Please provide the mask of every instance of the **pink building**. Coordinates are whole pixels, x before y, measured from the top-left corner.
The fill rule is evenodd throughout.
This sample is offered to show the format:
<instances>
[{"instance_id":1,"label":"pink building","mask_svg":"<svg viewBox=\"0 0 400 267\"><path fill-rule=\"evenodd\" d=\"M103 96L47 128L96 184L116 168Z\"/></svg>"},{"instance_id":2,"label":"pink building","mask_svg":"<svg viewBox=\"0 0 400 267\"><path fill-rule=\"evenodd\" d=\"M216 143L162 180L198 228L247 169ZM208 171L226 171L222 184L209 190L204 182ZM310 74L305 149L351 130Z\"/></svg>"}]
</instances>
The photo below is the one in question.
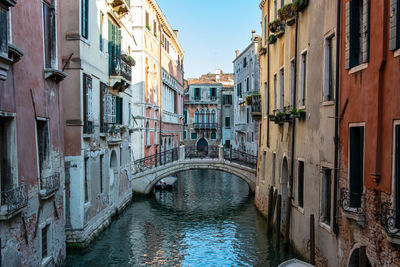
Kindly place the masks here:
<instances>
[{"instance_id":1,"label":"pink building","mask_svg":"<svg viewBox=\"0 0 400 267\"><path fill-rule=\"evenodd\" d=\"M56 41L61 39L58 0L17 0L0 0L0 7L0 185L1 197L0 218L1 266L30 266L59 265L64 261L66 254L65 245L63 200L64 192L60 185L64 184L63 125L63 117L61 105L63 91L60 83L66 75L61 71L60 43Z\"/></svg>"}]
</instances>

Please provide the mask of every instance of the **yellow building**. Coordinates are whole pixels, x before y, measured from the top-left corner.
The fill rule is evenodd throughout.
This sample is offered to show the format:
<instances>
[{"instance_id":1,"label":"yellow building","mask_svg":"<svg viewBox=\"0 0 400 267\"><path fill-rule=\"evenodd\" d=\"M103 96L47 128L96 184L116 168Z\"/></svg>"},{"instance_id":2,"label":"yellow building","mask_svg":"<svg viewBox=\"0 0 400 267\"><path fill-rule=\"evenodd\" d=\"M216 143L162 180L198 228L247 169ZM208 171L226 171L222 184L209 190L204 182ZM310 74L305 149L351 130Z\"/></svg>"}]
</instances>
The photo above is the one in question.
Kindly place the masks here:
<instances>
[{"instance_id":1,"label":"yellow building","mask_svg":"<svg viewBox=\"0 0 400 267\"><path fill-rule=\"evenodd\" d=\"M310 253L310 216L314 216L315 230L316 262L317 266L338 266L336 232L337 227L336 216L337 204L334 174L334 139L336 40L336 1L274 0L263 0L260 4L263 32L259 51L260 69L260 90L262 97L262 113L257 183L255 199L258 209L268 217L268 208L269 192L271 188L281 195L281 215L280 227L283 234L288 221L291 242L301 253L308 257ZM286 213L286 205L290 205L290 222ZM276 217L276 212L272 216Z\"/></svg>"}]
</instances>

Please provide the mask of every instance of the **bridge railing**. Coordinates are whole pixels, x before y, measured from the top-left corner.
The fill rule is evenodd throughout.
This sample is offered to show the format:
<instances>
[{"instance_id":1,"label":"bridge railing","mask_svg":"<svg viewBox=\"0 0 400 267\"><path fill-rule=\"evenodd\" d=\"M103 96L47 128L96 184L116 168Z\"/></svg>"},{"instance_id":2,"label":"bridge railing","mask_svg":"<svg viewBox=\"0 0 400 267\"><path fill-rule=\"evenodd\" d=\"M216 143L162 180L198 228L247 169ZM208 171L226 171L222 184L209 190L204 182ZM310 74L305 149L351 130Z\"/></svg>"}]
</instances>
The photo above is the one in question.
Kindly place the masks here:
<instances>
[{"instance_id":1,"label":"bridge railing","mask_svg":"<svg viewBox=\"0 0 400 267\"><path fill-rule=\"evenodd\" d=\"M134 173L138 173L143 172L149 169L160 166L177 161L179 160L178 149L179 148L175 148L173 149L160 152L162 153L157 153L147 157L140 159L134 161L131 166L131 171Z\"/></svg>"},{"instance_id":2,"label":"bridge railing","mask_svg":"<svg viewBox=\"0 0 400 267\"><path fill-rule=\"evenodd\" d=\"M257 165L257 156L252 155L242 151L230 148L224 148L224 159L238 164L247 166L256 169Z\"/></svg>"},{"instance_id":3,"label":"bridge railing","mask_svg":"<svg viewBox=\"0 0 400 267\"><path fill-rule=\"evenodd\" d=\"M190 159L201 158L201 159L205 158L218 159L219 157L219 146L215 145L213 146L208 146L207 148L203 149L199 149L195 146L186 146L185 149L185 157L186 159Z\"/></svg>"}]
</instances>

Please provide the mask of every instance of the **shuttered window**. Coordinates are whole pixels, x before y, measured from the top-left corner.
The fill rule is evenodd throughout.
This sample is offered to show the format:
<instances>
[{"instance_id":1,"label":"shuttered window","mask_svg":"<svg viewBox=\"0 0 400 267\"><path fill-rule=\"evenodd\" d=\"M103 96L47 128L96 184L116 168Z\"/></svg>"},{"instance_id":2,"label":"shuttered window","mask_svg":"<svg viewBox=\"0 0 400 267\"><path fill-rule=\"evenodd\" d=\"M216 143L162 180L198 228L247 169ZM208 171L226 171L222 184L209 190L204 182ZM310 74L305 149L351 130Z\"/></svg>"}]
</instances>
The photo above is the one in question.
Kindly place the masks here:
<instances>
[{"instance_id":1,"label":"shuttered window","mask_svg":"<svg viewBox=\"0 0 400 267\"><path fill-rule=\"evenodd\" d=\"M88 39L89 31L88 26L89 28L89 0L82 0L81 3L81 35L86 39Z\"/></svg>"},{"instance_id":2,"label":"shuttered window","mask_svg":"<svg viewBox=\"0 0 400 267\"><path fill-rule=\"evenodd\" d=\"M302 161L298 161L298 205L299 207L303 207L304 205L304 162Z\"/></svg>"},{"instance_id":3,"label":"shuttered window","mask_svg":"<svg viewBox=\"0 0 400 267\"><path fill-rule=\"evenodd\" d=\"M333 40L334 36L331 36L325 39L325 48L324 75L324 95L323 100L326 101L333 101L334 99L334 75L333 54Z\"/></svg>"},{"instance_id":4,"label":"shuttered window","mask_svg":"<svg viewBox=\"0 0 400 267\"><path fill-rule=\"evenodd\" d=\"M100 27L99 32L100 30L99 41L99 47L100 51L104 52L104 45L103 34L104 28L103 30L104 26L104 15L101 11L100 14Z\"/></svg>"},{"instance_id":5,"label":"shuttered window","mask_svg":"<svg viewBox=\"0 0 400 267\"><path fill-rule=\"evenodd\" d=\"M363 190L363 176L364 152L364 127L350 127L349 132L350 132L349 155L350 162L349 162L350 202L350 207L355 208L361 207L361 203Z\"/></svg>"},{"instance_id":6,"label":"shuttered window","mask_svg":"<svg viewBox=\"0 0 400 267\"><path fill-rule=\"evenodd\" d=\"M231 126L231 122L230 117L225 117L225 127L227 127L227 128Z\"/></svg>"},{"instance_id":7,"label":"shuttered window","mask_svg":"<svg viewBox=\"0 0 400 267\"><path fill-rule=\"evenodd\" d=\"M115 97L115 115L116 119L115 123L118 124L123 124L123 99L120 97Z\"/></svg>"},{"instance_id":8,"label":"shuttered window","mask_svg":"<svg viewBox=\"0 0 400 267\"><path fill-rule=\"evenodd\" d=\"M349 69L361 64L368 62L369 58L369 46L370 36L369 15L370 9L369 0L352 0L346 3L346 32L345 61L346 69Z\"/></svg>"},{"instance_id":9,"label":"shuttered window","mask_svg":"<svg viewBox=\"0 0 400 267\"><path fill-rule=\"evenodd\" d=\"M56 68L56 25L55 10L53 6L43 2L43 26L45 58L45 68Z\"/></svg>"},{"instance_id":10,"label":"shuttered window","mask_svg":"<svg viewBox=\"0 0 400 267\"><path fill-rule=\"evenodd\" d=\"M12 144L14 139L12 136L15 131L12 126L13 118L0 116L0 180L1 184L0 191L6 191L12 189L14 184L13 177L13 170L16 166L13 162L11 150L13 149L11 144Z\"/></svg>"},{"instance_id":11,"label":"shuttered window","mask_svg":"<svg viewBox=\"0 0 400 267\"><path fill-rule=\"evenodd\" d=\"M4 9L0 7L0 54L4 56L8 57L8 12Z\"/></svg>"},{"instance_id":12,"label":"shuttered window","mask_svg":"<svg viewBox=\"0 0 400 267\"><path fill-rule=\"evenodd\" d=\"M112 75L119 75L118 71L121 54L121 30L109 20L108 23L108 42L109 64L109 73Z\"/></svg>"},{"instance_id":13,"label":"shuttered window","mask_svg":"<svg viewBox=\"0 0 400 267\"><path fill-rule=\"evenodd\" d=\"M400 48L400 0L391 0L390 3L390 42L389 47L390 45L390 50L395 50Z\"/></svg>"},{"instance_id":14,"label":"shuttered window","mask_svg":"<svg viewBox=\"0 0 400 267\"><path fill-rule=\"evenodd\" d=\"M295 60L292 60L290 66L291 66L290 79L290 106L294 107L295 97L294 93L295 87Z\"/></svg>"},{"instance_id":15,"label":"shuttered window","mask_svg":"<svg viewBox=\"0 0 400 267\"><path fill-rule=\"evenodd\" d=\"M106 121L105 110L106 101L107 87L104 83L100 82L100 103L100 130L101 132L105 132L106 131L106 127L105 125Z\"/></svg>"},{"instance_id":16,"label":"shuttered window","mask_svg":"<svg viewBox=\"0 0 400 267\"><path fill-rule=\"evenodd\" d=\"M89 134L93 133L93 121L92 100L92 78L85 74L83 76L83 98L84 126L84 133Z\"/></svg>"},{"instance_id":17,"label":"shuttered window","mask_svg":"<svg viewBox=\"0 0 400 267\"><path fill-rule=\"evenodd\" d=\"M400 125L396 125L395 128L395 201L395 205L396 215L395 213L396 221L396 228L400 230Z\"/></svg>"},{"instance_id":18,"label":"shuttered window","mask_svg":"<svg viewBox=\"0 0 400 267\"><path fill-rule=\"evenodd\" d=\"M280 71L280 109L283 113L284 109L284 71L283 67Z\"/></svg>"},{"instance_id":19,"label":"shuttered window","mask_svg":"<svg viewBox=\"0 0 400 267\"><path fill-rule=\"evenodd\" d=\"M215 100L217 97L217 88L210 88L210 98L211 100Z\"/></svg>"},{"instance_id":20,"label":"shuttered window","mask_svg":"<svg viewBox=\"0 0 400 267\"><path fill-rule=\"evenodd\" d=\"M273 84L274 88L274 110L278 109L277 108L277 76L275 73L274 78L274 86Z\"/></svg>"},{"instance_id":21,"label":"shuttered window","mask_svg":"<svg viewBox=\"0 0 400 267\"><path fill-rule=\"evenodd\" d=\"M301 106L305 106L306 90L306 85L307 67L307 52L305 52L301 55L300 78L300 94L299 105Z\"/></svg>"}]
</instances>

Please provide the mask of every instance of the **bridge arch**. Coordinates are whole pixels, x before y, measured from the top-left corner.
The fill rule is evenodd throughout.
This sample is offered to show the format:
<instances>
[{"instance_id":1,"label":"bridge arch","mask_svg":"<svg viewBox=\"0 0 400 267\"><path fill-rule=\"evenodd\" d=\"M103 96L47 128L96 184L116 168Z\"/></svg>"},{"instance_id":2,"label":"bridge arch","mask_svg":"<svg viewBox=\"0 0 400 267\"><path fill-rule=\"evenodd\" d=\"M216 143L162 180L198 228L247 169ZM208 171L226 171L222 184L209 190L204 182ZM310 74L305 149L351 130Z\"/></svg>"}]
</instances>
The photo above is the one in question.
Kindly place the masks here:
<instances>
[{"instance_id":1,"label":"bridge arch","mask_svg":"<svg viewBox=\"0 0 400 267\"><path fill-rule=\"evenodd\" d=\"M238 164L225 161L213 160L196 159L194 160L187 160L175 162L162 167L160 167L155 170L150 170L140 174L136 175L134 179L133 190L138 193L145 194L150 193L153 188L156 184L159 181L163 178L174 174L180 172L190 170L202 169L206 169L220 171L229 173L234 175L245 181L248 184L251 191L254 192L255 188L255 180L256 172L254 169L244 166Z\"/></svg>"}]
</instances>

